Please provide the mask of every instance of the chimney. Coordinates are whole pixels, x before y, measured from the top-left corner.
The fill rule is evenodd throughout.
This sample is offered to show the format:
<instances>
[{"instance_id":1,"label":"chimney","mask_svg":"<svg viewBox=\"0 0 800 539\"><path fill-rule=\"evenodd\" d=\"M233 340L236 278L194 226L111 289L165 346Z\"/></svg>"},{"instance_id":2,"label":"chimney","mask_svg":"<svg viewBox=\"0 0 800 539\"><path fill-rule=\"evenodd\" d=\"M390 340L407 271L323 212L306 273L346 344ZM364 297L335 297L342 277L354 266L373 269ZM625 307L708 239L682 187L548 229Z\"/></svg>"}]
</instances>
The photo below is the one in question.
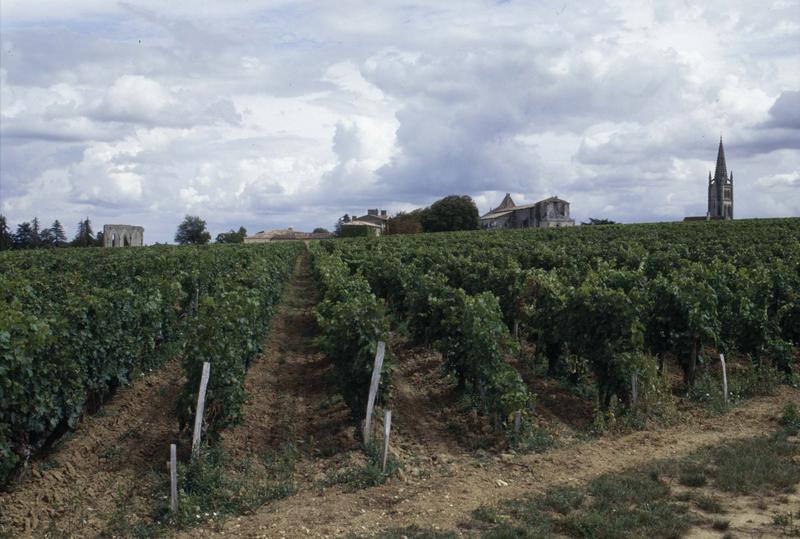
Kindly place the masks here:
<instances>
[{"instance_id":1,"label":"chimney","mask_svg":"<svg viewBox=\"0 0 800 539\"><path fill-rule=\"evenodd\" d=\"M373 216L377 216L378 214L378 209L368 209L368 215Z\"/></svg>"},{"instance_id":2,"label":"chimney","mask_svg":"<svg viewBox=\"0 0 800 539\"><path fill-rule=\"evenodd\" d=\"M383 217L387 217L387 210L381 210L381 216Z\"/></svg>"}]
</instances>

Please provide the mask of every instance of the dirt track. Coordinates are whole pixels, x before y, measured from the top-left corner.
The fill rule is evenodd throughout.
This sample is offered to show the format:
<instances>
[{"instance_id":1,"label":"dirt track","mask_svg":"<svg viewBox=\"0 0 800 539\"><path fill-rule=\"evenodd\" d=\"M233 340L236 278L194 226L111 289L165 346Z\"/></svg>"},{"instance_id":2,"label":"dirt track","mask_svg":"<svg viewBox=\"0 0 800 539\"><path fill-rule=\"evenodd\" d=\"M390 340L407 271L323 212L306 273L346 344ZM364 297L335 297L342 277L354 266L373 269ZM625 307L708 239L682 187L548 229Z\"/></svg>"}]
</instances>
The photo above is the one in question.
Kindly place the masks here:
<instances>
[{"instance_id":1,"label":"dirt track","mask_svg":"<svg viewBox=\"0 0 800 539\"><path fill-rule=\"evenodd\" d=\"M542 491L549 486L564 483L580 483L603 473L641 464L654 459L684 455L699 447L771 432L776 428L775 418L787 402L800 403L798 391L783 387L776 396L756 398L727 414L676 427L635 433L615 439L603 439L578 444L539 455L489 458L481 468L475 459L457 455L439 455L432 461L434 472L427 478L404 481L396 479L382 486L352 493L307 491L263 508L255 514L225 522L219 535L246 537L333 537L347 532L368 533L391 527L413 525L454 530L479 506ZM211 535L208 530L194 530L184 536L198 537ZM507 482L509 486L497 487L497 479ZM398 418L397 429L404 429Z\"/></svg>"}]
</instances>

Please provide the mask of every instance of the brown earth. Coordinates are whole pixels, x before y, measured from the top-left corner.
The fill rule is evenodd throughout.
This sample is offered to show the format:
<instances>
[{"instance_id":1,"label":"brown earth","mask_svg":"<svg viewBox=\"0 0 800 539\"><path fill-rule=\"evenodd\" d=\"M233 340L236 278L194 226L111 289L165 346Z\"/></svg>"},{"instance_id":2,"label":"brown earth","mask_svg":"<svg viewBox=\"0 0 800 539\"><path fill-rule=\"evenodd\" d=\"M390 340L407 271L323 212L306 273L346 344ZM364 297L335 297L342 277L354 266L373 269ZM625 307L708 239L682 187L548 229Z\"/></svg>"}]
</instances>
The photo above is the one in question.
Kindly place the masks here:
<instances>
[{"instance_id":1,"label":"brown earth","mask_svg":"<svg viewBox=\"0 0 800 539\"><path fill-rule=\"evenodd\" d=\"M0 533L15 537L31 537L54 536L81 537L95 536L104 529L119 507L128 507L134 514L138 510L147 511L148 500L169 458L169 446L177 437L178 426L174 411L182 377L179 358L175 358L158 370L141 377L129 387L122 389L96 415L84 418L73 433L67 435L46 455L31 463L12 492L0 493Z\"/></svg>"},{"instance_id":2,"label":"brown earth","mask_svg":"<svg viewBox=\"0 0 800 539\"><path fill-rule=\"evenodd\" d=\"M772 432L776 427L776 418L787 402L800 403L800 392L783 386L774 396L755 398L723 416L710 417L672 427L633 433L613 439L606 438L578 443L542 454L522 455L501 454L497 456L423 452L404 456L422 463L423 473L393 479L381 486L355 492L309 490L262 508L254 514L229 520L213 533L207 529L192 530L180 536L295 537L335 537L351 532L368 535L390 527L414 525L426 528L458 530L468 521L471 512L481 506L540 492L556 484L579 484L601 474L643 464L654 459L679 457L701 447ZM399 417L392 424L401 433L409 426Z\"/></svg>"},{"instance_id":3,"label":"brown earth","mask_svg":"<svg viewBox=\"0 0 800 539\"><path fill-rule=\"evenodd\" d=\"M537 419L556 435L562 446L542 454L516 455L507 450L504 440L462 403L452 384L440 370L440 356L429 349L411 346L397 338L391 344L395 360L391 452L403 468L384 485L353 491L349 485L332 485L331 477L343 470L358 470L365 462L350 413L337 393L335 376L329 363L314 344L314 290L307 253L298 260L294 277L273 322L261 356L250 366L246 381L248 396L242 425L223 434L223 446L236 458L263 456L290 444L298 453L293 482L298 494L265 505L250 514L175 533L182 537L230 536L235 537L335 537L353 533L368 535L391 527L411 525L470 533L469 517L473 509L545 490L552 485L582 483L595 476L641 464L657 458L682 456L700 447L771 432L782 407L789 402L800 403L800 392L784 386L774 396L754 398L722 416L695 415L688 422L615 437L587 439L584 431L591 418L591 405L546 381L537 382ZM90 537L106 533L117 508L131 506L145 518L152 513L154 489L164 482L168 443L176 438L177 423L173 413L180 374L179 364L175 361L122 391L98 415L86 419L49 457L32 464L31 471L14 492L0 495L0 531L15 537L43 536L51 525L67 536Z\"/></svg>"}]
</instances>

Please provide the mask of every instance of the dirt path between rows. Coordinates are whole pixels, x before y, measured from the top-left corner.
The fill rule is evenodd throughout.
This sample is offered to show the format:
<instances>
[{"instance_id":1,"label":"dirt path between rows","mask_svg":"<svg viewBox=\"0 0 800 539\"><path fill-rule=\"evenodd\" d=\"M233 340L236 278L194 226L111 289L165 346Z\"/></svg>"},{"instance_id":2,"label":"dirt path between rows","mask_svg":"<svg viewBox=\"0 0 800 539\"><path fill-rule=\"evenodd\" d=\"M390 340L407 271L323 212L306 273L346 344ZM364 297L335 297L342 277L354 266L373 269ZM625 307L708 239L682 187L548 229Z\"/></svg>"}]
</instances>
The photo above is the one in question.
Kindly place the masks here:
<instances>
[{"instance_id":1,"label":"dirt path between rows","mask_svg":"<svg viewBox=\"0 0 800 539\"><path fill-rule=\"evenodd\" d=\"M138 505L149 498L158 480L158 472L162 472L169 457L169 443L177 438L178 425L174 412L182 380L180 360L175 357L161 368L135 381L132 386L122 389L97 414L84 418L73 433L67 434L49 454L32 462L13 492L0 494L0 536L4 533L11 537L42 537L46 536L93 537L105 530L119 508L123 507L134 513L149 511L148 503Z\"/></svg>"},{"instance_id":2,"label":"dirt path between rows","mask_svg":"<svg viewBox=\"0 0 800 539\"><path fill-rule=\"evenodd\" d=\"M223 444L232 455L263 455L288 444L300 451L305 459L324 458L358 447L354 428L347 408L338 396L331 363L314 344L315 324L313 309L316 299L308 252L297 258L293 279L289 284L271 326L269 334L259 357L250 365L245 382L248 399L243 410L243 423L223 434Z\"/></svg>"},{"instance_id":3,"label":"dirt path between rows","mask_svg":"<svg viewBox=\"0 0 800 539\"><path fill-rule=\"evenodd\" d=\"M800 404L800 392L784 386L773 396L755 398L723 416L710 417L672 427L634 433L614 439L606 438L576 444L542 454L517 456L500 455L483 460L441 457L429 477L394 479L381 486L355 492L307 491L265 507L254 514L229 520L217 532L199 528L183 535L195 537L218 536L254 537L338 537L348 533L371 534L390 527L416 525L425 528L456 530L468 520L471 512L480 506L539 492L557 484L579 484L601 474L641 464L655 459L683 456L700 447L772 432L776 427L776 419L784 405L790 402Z\"/></svg>"}]
</instances>

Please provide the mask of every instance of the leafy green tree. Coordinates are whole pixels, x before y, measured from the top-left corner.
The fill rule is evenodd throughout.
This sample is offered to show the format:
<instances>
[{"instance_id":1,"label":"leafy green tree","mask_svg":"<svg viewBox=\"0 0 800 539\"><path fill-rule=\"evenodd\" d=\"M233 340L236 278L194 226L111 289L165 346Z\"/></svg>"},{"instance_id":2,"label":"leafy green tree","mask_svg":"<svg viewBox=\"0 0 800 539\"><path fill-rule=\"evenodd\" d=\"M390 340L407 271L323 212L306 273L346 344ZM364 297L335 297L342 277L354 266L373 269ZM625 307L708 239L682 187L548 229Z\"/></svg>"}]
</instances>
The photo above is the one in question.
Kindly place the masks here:
<instances>
[{"instance_id":1,"label":"leafy green tree","mask_svg":"<svg viewBox=\"0 0 800 539\"><path fill-rule=\"evenodd\" d=\"M237 232L232 229L227 232L218 234L215 241L217 243L243 243L247 233L246 229L242 225Z\"/></svg>"},{"instance_id":2,"label":"leafy green tree","mask_svg":"<svg viewBox=\"0 0 800 539\"><path fill-rule=\"evenodd\" d=\"M479 226L479 213L474 201L468 196L451 195L435 202L425 211L421 212L420 221L424 232L458 231L463 230L477 230Z\"/></svg>"},{"instance_id":3,"label":"leafy green tree","mask_svg":"<svg viewBox=\"0 0 800 539\"><path fill-rule=\"evenodd\" d=\"M91 225L90 219L88 217L84 220L79 222L75 237L72 241L72 245L78 247L87 247L95 245L95 240Z\"/></svg>"},{"instance_id":4,"label":"leafy green tree","mask_svg":"<svg viewBox=\"0 0 800 539\"><path fill-rule=\"evenodd\" d=\"M7 223L6 217L0 214L0 251L3 251L11 249L13 245L13 238L9 231Z\"/></svg>"},{"instance_id":5,"label":"leafy green tree","mask_svg":"<svg viewBox=\"0 0 800 539\"><path fill-rule=\"evenodd\" d=\"M50 235L52 238L53 245L57 247L62 247L67 244L67 239L65 231L60 221L56 219L52 224L49 229Z\"/></svg>"},{"instance_id":6,"label":"leafy green tree","mask_svg":"<svg viewBox=\"0 0 800 539\"><path fill-rule=\"evenodd\" d=\"M178 227L174 240L181 245L201 245L208 244L211 238L210 234L206 228L206 222L198 216L186 215L183 221Z\"/></svg>"},{"instance_id":7,"label":"leafy green tree","mask_svg":"<svg viewBox=\"0 0 800 539\"><path fill-rule=\"evenodd\" d=\"M104 232L103 231L99 231L96 235L95 241L95 245L99 247L104 247L105 245L104 236Z\"/></svg>"},{"instance_id":8,"label":"leafy green tree","mask_svg":"<svg viewBox=\"0 0 800 539\"><path fill-rule=\"evenodd\" d=\"M387 220L387 234L415 234L420 233L424 230L420 221L423 210L418 209L408 213L401 212Z\"/></svg>"},{"instance_id":9,"label":"leafy green tree","mask_svg":"<svg viewBox=\"0 0 800 539\"><path fill-rule=\"evenodd\" d=\"M314 228L313 233L318 234L326 234L330 232L325 228L319 227L318 227L316 228Z\"/></svg>"}]
</instances>

